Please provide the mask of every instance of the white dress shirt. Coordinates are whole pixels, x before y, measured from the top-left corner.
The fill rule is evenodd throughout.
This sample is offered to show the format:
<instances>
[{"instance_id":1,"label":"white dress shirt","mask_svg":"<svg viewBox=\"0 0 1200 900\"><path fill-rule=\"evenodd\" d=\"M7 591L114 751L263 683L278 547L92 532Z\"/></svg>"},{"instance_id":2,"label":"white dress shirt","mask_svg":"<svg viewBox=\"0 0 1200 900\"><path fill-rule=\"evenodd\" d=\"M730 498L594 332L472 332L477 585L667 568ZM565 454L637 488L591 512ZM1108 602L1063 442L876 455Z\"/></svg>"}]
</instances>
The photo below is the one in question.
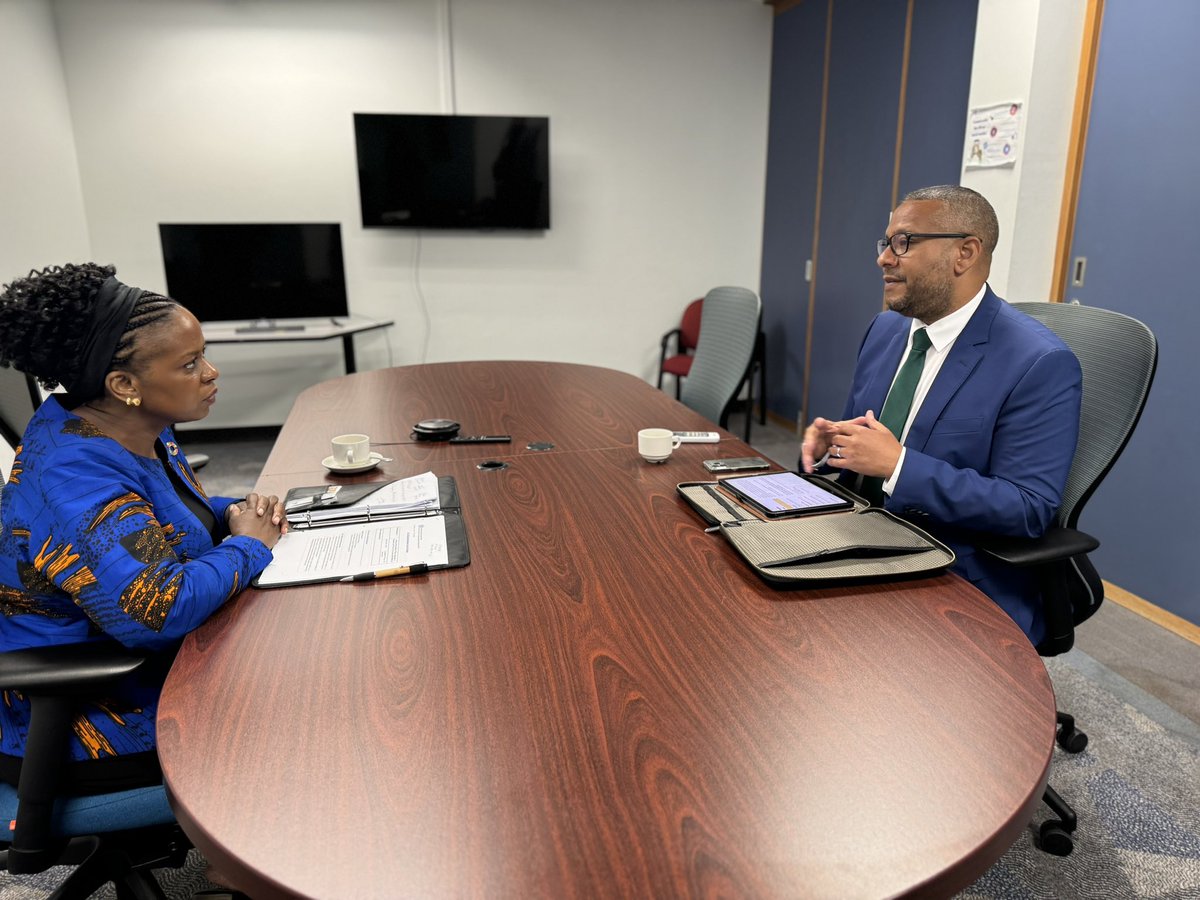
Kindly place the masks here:
<instances>
[{"instance_id":1,"label":"white dress shirt","mask_svg":"<svg viewBox=\"0 0 1200 900\"><path fill-rule=\"evenodd\" d=\"M883 491L890 496L899 477L905 460L906 449L903 445L913 421L955 342L980 304L987 287L986 282L976 295L961 308L929 325L914 318L911 324L907 344L900 358L901 362L897 369L897 375L912 346L912 335L919 328L925 327L931 344L925 354L923 370L915 391L912 404L900 438L902 446L900 456L892 475L882 483Z\"/></svg>"}]
</instances>

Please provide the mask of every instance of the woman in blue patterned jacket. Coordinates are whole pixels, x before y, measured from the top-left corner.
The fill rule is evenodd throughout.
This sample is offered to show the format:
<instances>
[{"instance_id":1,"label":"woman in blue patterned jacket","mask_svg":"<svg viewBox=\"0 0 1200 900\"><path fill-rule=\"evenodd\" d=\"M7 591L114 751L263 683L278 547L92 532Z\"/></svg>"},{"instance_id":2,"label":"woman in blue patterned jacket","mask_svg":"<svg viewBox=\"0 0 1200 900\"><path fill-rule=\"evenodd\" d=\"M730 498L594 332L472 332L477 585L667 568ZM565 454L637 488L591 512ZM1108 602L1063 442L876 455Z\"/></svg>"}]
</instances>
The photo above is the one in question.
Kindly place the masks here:
<instances>
[{"instance_id":1,"label":"woman in blue patterned jacket","mask_svg":"<svg viewBox=\"0 0 1200 900\"><path fill-rule=\"evenodd\" d=\"M215 401L217 370L204 358L204 337L195 316L168 298L121 284L112 267L86 264L48 268L12 282L0 294L0 363L33 375L47 388L62 384L67 393L50 395L28 424L0 501L0 650L107 640L154 651L152 664L110 696L99 697L75 723L72 782L78 793L100 792L161 782L155 749L155 715L162 684L179 641L263 570L286 523L279 499L253 494L241 501L206 496L175 441L172 424L205 418ZM17 691L0 695L0 779L15 783L28 729L29 704Z\"/></svg>"}]
</instances>

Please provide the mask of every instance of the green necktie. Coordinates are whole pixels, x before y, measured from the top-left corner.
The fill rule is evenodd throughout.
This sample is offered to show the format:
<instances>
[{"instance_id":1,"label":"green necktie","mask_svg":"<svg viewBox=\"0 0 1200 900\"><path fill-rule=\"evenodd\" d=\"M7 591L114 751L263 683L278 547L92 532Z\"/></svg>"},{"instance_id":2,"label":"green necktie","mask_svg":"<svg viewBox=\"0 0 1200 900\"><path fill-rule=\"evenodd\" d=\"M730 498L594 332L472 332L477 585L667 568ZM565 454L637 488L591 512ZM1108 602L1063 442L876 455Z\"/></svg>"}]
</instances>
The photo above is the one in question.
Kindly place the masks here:
<instances>
[{"instance_id":1,"label":"green necktie","mask_svg":"<svg viewBox=\"0 0 1200 900\"><path fill-rule=\"evenodd\" d=\"M913 333L911 350L898 372L878 419L886 427L900 440L912 406L914 395L924 367L925 355L931 344L926 328L920 328ZM860 493L874 505L882 506L885 499L882 487L883 479L878 477L863 477Z\"/></svg>"}]
</instances>

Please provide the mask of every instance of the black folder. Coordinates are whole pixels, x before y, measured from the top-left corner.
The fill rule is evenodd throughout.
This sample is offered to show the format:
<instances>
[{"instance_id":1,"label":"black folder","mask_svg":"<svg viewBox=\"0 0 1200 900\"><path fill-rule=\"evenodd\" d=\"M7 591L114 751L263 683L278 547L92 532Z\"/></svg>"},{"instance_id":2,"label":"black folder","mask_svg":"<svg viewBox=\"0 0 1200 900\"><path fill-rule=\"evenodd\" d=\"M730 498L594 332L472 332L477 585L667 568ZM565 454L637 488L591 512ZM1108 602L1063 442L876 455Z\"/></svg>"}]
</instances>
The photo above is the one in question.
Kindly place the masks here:
<instances>
[{"instance_id":1,"label":"black folder","mask_svg":"<svg viewBox=\"0 0 1200 900\"><path fill-rule=\"evenodd\" d=\"M440 510L423 510L418 513L400 511L390 515L384 512L335 523L323 523L318 527L298 527L289 521L289 526L299 531L317 535L335 530L352 529L370 523L438 516L444 521L446 536L448 562L429 565L429 570L463 567L470 563L470 550L456 483L452 476L439 476L438 481ZM340 581L342 577L357 573L348 571L336 574L294 581L260 584L261 574L250 583L255 587L269 588ZM347 506L358 501L389 482L351 486L365 489L354 499L341 505ZM318 491L324 494L324 486L310 488L298 488L288 492L288 498L292 497L294 491Z\"/></svg>"}]
</instances>

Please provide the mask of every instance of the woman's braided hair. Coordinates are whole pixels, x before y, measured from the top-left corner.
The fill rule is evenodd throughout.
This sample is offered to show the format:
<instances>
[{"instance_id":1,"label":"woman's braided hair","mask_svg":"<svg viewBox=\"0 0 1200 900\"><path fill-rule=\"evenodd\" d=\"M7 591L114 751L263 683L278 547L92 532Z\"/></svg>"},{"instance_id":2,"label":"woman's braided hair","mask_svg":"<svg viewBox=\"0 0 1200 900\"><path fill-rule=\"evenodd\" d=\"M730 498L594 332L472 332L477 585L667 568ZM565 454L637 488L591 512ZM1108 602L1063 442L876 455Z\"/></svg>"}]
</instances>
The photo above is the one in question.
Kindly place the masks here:
<instances>
[{"instance_id":1,"label":"woman's braided hair","mask_svg":"<svg viewBox=\"0 0 1200 900\"><path fill-rule=\"evenodd\" d=\"M116 272L113 266L84 263L50 267L31 271L27 277L15 279L0 292L0 365L12 367L35 377L47 389L72 381L80 368L80 354L100 286ZM108 370L132 371L134 365L133 348L136 332L165 318L178 303L161 295L145 292L136 304L118 344Z\"/></svg>"}]
</instances>

